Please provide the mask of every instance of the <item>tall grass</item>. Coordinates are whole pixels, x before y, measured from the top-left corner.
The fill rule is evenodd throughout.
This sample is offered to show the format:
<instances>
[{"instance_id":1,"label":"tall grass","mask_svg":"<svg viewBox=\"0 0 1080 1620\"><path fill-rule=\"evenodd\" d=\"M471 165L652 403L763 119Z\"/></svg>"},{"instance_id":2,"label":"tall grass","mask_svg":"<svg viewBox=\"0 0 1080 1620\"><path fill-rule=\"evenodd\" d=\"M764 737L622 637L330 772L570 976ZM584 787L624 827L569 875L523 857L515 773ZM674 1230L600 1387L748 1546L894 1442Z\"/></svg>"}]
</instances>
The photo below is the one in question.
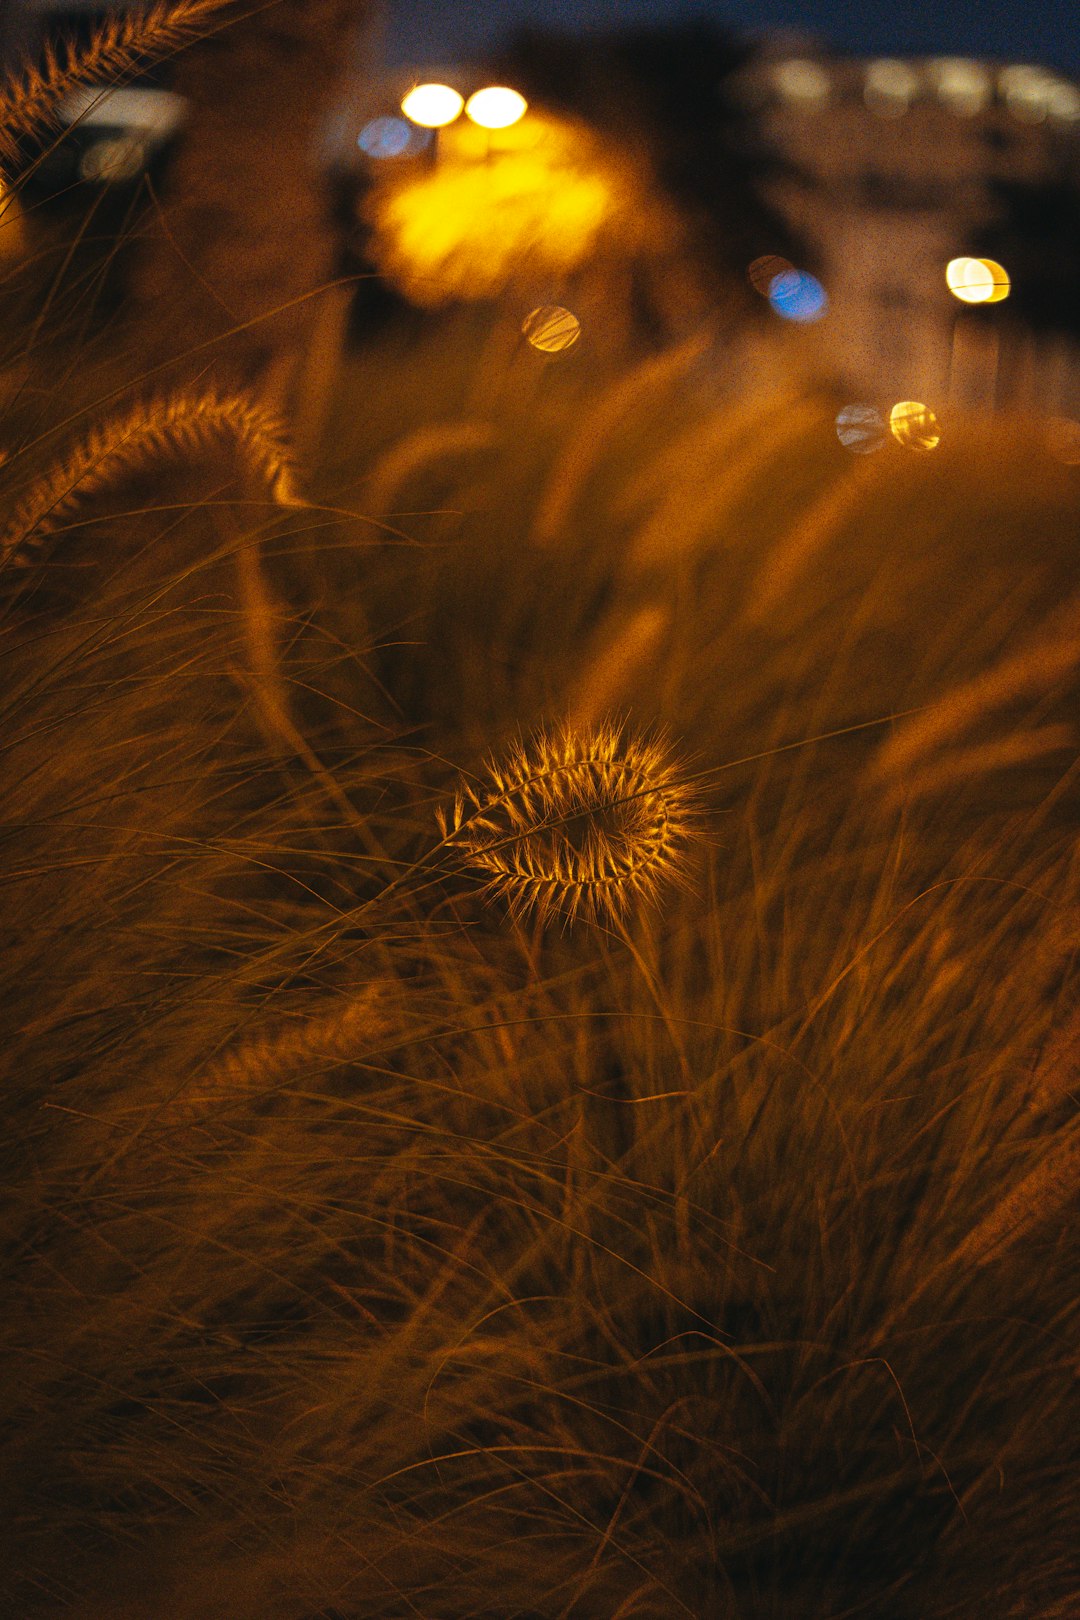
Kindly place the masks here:
<instances>
[{"instance_id":1,"label":"tall grass","mask_svg":"<svg viewBox=\"0 0 1080 1620\"><path fill-rule=\"evenodd\" d=\"M957 424L934 457L887 452L853 489L822 389L724 398L721 353L706 342L644 372L544 362L496 338L475 358L483 316L372 345L347 366L304 507L285 511L238 485L231 461L111 481L18 577L2 625L5 1307L1 1317L3 1612L97 1620L426 1620L723 1616L736 1620L1067 1616L1080 1604L1072 1443L1076 1417L1075 1063L1077 906L1074 662L1057 606L1076 569L1078 490L1023 423ZM667 767L700 809L683 886L663 885L658 906L562 929L485 899L457 833L491 794L489 768L573 712L671 739ZM238 560L260 546L284 725L269 725ZM51 464L36 399L8 418L11 501Z\"/></svg>"}]
</instances>

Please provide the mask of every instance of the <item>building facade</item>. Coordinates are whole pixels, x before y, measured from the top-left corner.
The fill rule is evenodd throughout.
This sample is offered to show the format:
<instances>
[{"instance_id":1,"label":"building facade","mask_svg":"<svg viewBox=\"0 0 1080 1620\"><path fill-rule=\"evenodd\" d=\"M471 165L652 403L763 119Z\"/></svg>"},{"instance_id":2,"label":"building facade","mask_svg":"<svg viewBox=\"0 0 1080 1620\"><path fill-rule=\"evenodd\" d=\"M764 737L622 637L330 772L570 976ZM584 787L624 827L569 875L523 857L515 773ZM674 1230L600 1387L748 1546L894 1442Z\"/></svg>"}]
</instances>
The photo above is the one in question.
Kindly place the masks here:
<instances>
[{"instance_id":1,"label":"building facade","mask_svg":"<svg viewBox=\"0 0 1080 1620\"><path fill-rule=\"evenodd\" d=\"M977 409L1012 408L1080 416L1080 348L1064 321L1057 328L1019 315L1019 298L973 309L958 302L946 287L945 268L956 257L977 252L1000 219L1002 195L1080 196L1080 87L1047 69L955 59L855 61L804 49L793 54L777 42L745 77L744 89L774 143L800 176L781 184L777 201L813 250L830 305L816 335L821 365L857 397L915 398ZM1056 252L1072 256L1080 301L1080 236L1066 241L1070 221L1062 217Z\"/></svg>"}]
</instances>

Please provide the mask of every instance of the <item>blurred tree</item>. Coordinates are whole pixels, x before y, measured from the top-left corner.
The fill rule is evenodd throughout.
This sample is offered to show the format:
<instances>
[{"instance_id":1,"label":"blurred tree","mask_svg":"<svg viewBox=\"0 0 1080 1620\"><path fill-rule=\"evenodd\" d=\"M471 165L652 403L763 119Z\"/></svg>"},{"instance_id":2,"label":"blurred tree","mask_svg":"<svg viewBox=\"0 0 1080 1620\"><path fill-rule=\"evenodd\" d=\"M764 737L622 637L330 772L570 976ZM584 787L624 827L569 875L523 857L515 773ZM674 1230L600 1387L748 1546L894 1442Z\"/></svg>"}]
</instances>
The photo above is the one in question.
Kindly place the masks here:
<instances>
[{"instance_id":1,"label":"blurred tree","mask_svg":"<svg viewBox=\"0 0 1080 1620\"><path fill-rule=\"evenodd\" d=\"M335 276L339 242L319 149L342 70L354 61L375 10L373 0L241 0L226 22L179 58L175 85L192 105L189 124L170 171L164 203L147 222L147 237L130 291L141 357L160 363L218 339L191 362L260 385L282 402L291 396L319 319L319 293Z\"/></svg>"},{"instance_id":2,"label":"blurred tree","mask_svg":"<svg viewBox=\"0 0 1080 1620\"><path fill-rule=\"evenodd\" d=\"M754 107L741 90L740 75L754 60L757 48L696 18L672 27L649 26L593 33L586 38L531 28L520 31L495 66L535 103L580 118L625 151L636 154L681 216L684 228L675 258L639 267L635 291L647 300L649 317L678 325L681 310L690 316L690 305L724 303L733 317L767 308L746 282L747 267L756 257L772 252L806 264L810 254L771 199L771 187L782 178L798 178L792 166L765 143Z\"/></svg>"}]
</instances>

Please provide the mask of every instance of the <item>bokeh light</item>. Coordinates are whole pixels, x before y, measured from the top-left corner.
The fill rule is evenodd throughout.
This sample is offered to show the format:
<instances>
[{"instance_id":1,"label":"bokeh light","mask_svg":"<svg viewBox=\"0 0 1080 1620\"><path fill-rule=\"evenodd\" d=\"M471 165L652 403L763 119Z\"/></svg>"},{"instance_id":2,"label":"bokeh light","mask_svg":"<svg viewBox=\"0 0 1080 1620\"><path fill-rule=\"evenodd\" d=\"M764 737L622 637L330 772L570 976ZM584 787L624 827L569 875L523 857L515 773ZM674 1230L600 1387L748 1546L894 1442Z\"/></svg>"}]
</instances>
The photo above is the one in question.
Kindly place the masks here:
<instances>
[{"instance_id":1,"label":"bokeh light","mask_svg":"<svg viewBox=\"0 0 1080 1620\"><path fill-rule=\"evenodd\" d=\"M382 116L371 120L363 126L357 138L357 146L369 157L380 160L392 159L415 154L430 142L430 131L411 123L404 118L393 116Z\"/></svg>"},{"instance_id":2,"label":"bokeh light","mask_svg":"<svg viewBox=\"0 0 1080 1620\"><path fill-rule=\"evenodd\" d=\"M1045 69L1030 65L1014 65L1002 69L998 76L999 90L1011 114L1019 121L1034 124L1044 122L1050 109L1050 101L1056 81Z\"/></svg>"},{"instance_id":3,"label":"bokeh light","mask_svg":"<svg viewBox=\"0 0 1080 1620\"><path fill-rule=\"evenodd\" d=\"M517 91L505 86L490 86L475 92L465 104L465 112L470 120L485 129L501 129L510 127L521 119L527 110L527 101Z\"/></svg>"},{"instance_id":4,"label":"bokeh light","mask_svg":"<svg viewBox=\"0 0 1080 1620\"><path fill-rule=\"evenodd\" d=\"M441 128L453 122L460 114L464 105L464 98L454 89L443 84L429 83L414 87L402 100L401 110L411 122L426 128Z\"/></svg>"},{"instance_id":5,"label":"bokeh light","mask_svg":"<svg viewBox=\"0 0 1080 1620\"><path fill-rule=\"evenodd\" d=\"M107 184L132 180L145 170L149 155L146 143L136 135L119 135L98 140L84 150L79 160L78 171L81 179Z\"/></svg>"},{"instance_id":6,"label":"bokeh light","mask_svg":"<svg viewBox=\"0 0 1080 1620\"><path fill-rule=\"evenodd\" d=\"M581 330L580 320L570 311L559 305L543 305L531 311L522 324L522 333L534 349L547 354L562 353L574 346L580 338Z\"/></svg>"},{"instance_id":7,"label":"bokeh light","mask_svg":"<svg viewBox=\"0 0 1080 1620\"><path fill-rule=\"evenodd\" d=\"M958 300L970 304L988 302L993 293L993 275L979 259L968 256L961 256L948 262L944 275L949 289Z\"/></svg>"},{"instance_id":8,"label":"bokeh light","mask_svg":"<svg viewBox=\"0 0 1080 1620\"><path fill-rule=\"evenodd\" d=\"M907 63L898 60L882 59L869 64L866 70L864 88L864 99L868 107L882 117L900 117L906 112L919 91L919 77Z\"/></svg>"},{"instance_id":9,"label":"bokeh light","mask_svg":"<svg viewBox=\"0 0 1080 1620\"><path fill-rule=\"evenodd\" d=\"M976 61L964 58L942 58L929 63L929 72L940 103L954 113L970 118L986 108L991 96L992 88L990 77L984 66Z\"/></svg>"},{"instance_id":10,"label":"bokeh light","mask_svg":"<svg viewBox=\"0 0 1080 1620\"><path fill-rule=\"evenodd\" d=\"M1049 451L1057 460L1069 466L1080 466L1080 421L1064 417L1053 417L1048 421L1046 432Z\"/></svg>"},{"instance_id":11,"label":"bokeh light","mask_svg":"<svg viewBox=\"0 0 1080 1620\"><path fill-rule=\"evenodd\" d=\"M382 165L364 203L364 216L373 228L369 248L377 268L414 302L431 307L453 301L495 298L512 282L555 288L597 255L648 253L670 236L666 216L643 189L639 167L631 158L580 125L535 112L506 133L495 152L487 153L487 133L464 118L440 137L439 163L431 167Z\"/></svg>"},{"instance_id":12,"label":"bokeh light","mask_svg":"<svg viewBox=\"0 0 1080 1620\"><path fill-rule=\"evenodd\" d=\"M820 319L826 312L828 300L824 287L818 279L807 272L799 270L789 270L776 275L769 284L769 301L774 310L785 319L799 323L808 323Z\"/></svg>"},{"instance_id":13,"label":"bokeh light","mask_svg":"<svg viewBox=\"0 0 1080 1620\"><path fill-rule=\"evenodd\" d=\"M747 268L747 277L752 287L764 297L768 298L772 282L777 276L795 269L790 261L780 255L768 254L754 259Z\"/></svg>"},{"instance_id":14,"label":"bokeh light","mask_svg":"<svg viewBox=\"0 0 1080 1620\"><path fill-rule=\"evenodd\" d=\"M1011 289L1011 283L1009 275L999 263L990 259L982 258L979 262L990 276L992 283L992 290L989 297L985 301L989 303L1001 302L1008 297Z\"/></svg>"},{"instance_id":15,"label":"bokeh light","mask_svg":"<svg viewBox=\"0 0 1080 1620\"><path fill-rule=\"evenodd\" d=\"M773 70L773 81L782 98L787 102L809 109L814 109L823 105L828 99L830 84L828 73L820 64L811 60L793 59L777 65Z\"/></svg>"},{"instance_id":16,"label":"bokeh light","mask_svg":"<svg viewBox=\"0 0 1080 1620\"><path fill-rule=\"evenodd\" d=\"M937 447L941 436L937 417L929 407L919 401L902 401L895 404L890 411L889 422L890 429L896 441L906 448L918 451L930 451Z\"/></svg>"},{"instance_id":17,"label":"bokeh light","mask_svg":"<svg viewBox=\"0 0 1080 1620\"><path fill-rule=\"evenodd\" d=\"M1064 79L1053 83L1048 92L1047 99L1048 110L1052 118L1063 123L1072 123L1080 121L1080 88Z\"/></svg>"},{"instance_id":18,"label":"bokeh light","mask_svg":"<svg viewBox=\"0 0 1080 1620\"><path fill-rule=\"evenodd\" d=\"M887 440L888 428L879 410L868 404L850 404L837 413L836 430L840 443L855 454L868 454L882 448Z\"/></svg>"},{"instance_id":19,"label":"bokeh light","mask_svg":"<svg viewBox=\"0 0 1080 1620\"><path fill-rule=\"evenodd\" d=\"M962 256L948 262L945 273L947 285L957 299L968 304L976 304L1000 302L1009 296L1011 284L1008 274L1000 264L993 260Z\"/></svg>"}]
</instances>

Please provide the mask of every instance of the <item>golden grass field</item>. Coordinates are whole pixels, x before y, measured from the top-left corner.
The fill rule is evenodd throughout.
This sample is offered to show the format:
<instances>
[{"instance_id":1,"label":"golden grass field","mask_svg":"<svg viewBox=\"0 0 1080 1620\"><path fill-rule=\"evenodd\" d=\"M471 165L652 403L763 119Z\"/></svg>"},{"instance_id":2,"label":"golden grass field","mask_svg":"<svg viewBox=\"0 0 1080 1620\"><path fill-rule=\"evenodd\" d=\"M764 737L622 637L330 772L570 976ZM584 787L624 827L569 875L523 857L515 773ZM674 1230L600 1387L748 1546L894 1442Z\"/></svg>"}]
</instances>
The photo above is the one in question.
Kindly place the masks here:
<instances>
[{"instance_id":1,"label":"golden grass field","mask_svg":"<svg viewBox=\"0 0 1080 1620\"><path fill-rule=\"evenodd\" d=\"M288 478L276 428L223 406L204 435L191 401L122 420L95 371L74 408L40 369L8 390L1 682L5 1298L0 1320L0 1611L22 1620L676 1620L1066 1620L1080 1611L1075 1461L1080 889L1077 849L1078 473L1050 458L1039 422L949 419L938 451L848 458L832 429L839 401L810 381L733 391L709 334L659 353L543 360L521 343L515 312L486 309L390 329L346 359L315 464ZM614 883L637 832L619 748L648 774L641 801L678 824L646 847L626 906L588 910L574 862ZM523 871L534 884L517 916L507 904Z\"/></svg>"}]
</instances>

